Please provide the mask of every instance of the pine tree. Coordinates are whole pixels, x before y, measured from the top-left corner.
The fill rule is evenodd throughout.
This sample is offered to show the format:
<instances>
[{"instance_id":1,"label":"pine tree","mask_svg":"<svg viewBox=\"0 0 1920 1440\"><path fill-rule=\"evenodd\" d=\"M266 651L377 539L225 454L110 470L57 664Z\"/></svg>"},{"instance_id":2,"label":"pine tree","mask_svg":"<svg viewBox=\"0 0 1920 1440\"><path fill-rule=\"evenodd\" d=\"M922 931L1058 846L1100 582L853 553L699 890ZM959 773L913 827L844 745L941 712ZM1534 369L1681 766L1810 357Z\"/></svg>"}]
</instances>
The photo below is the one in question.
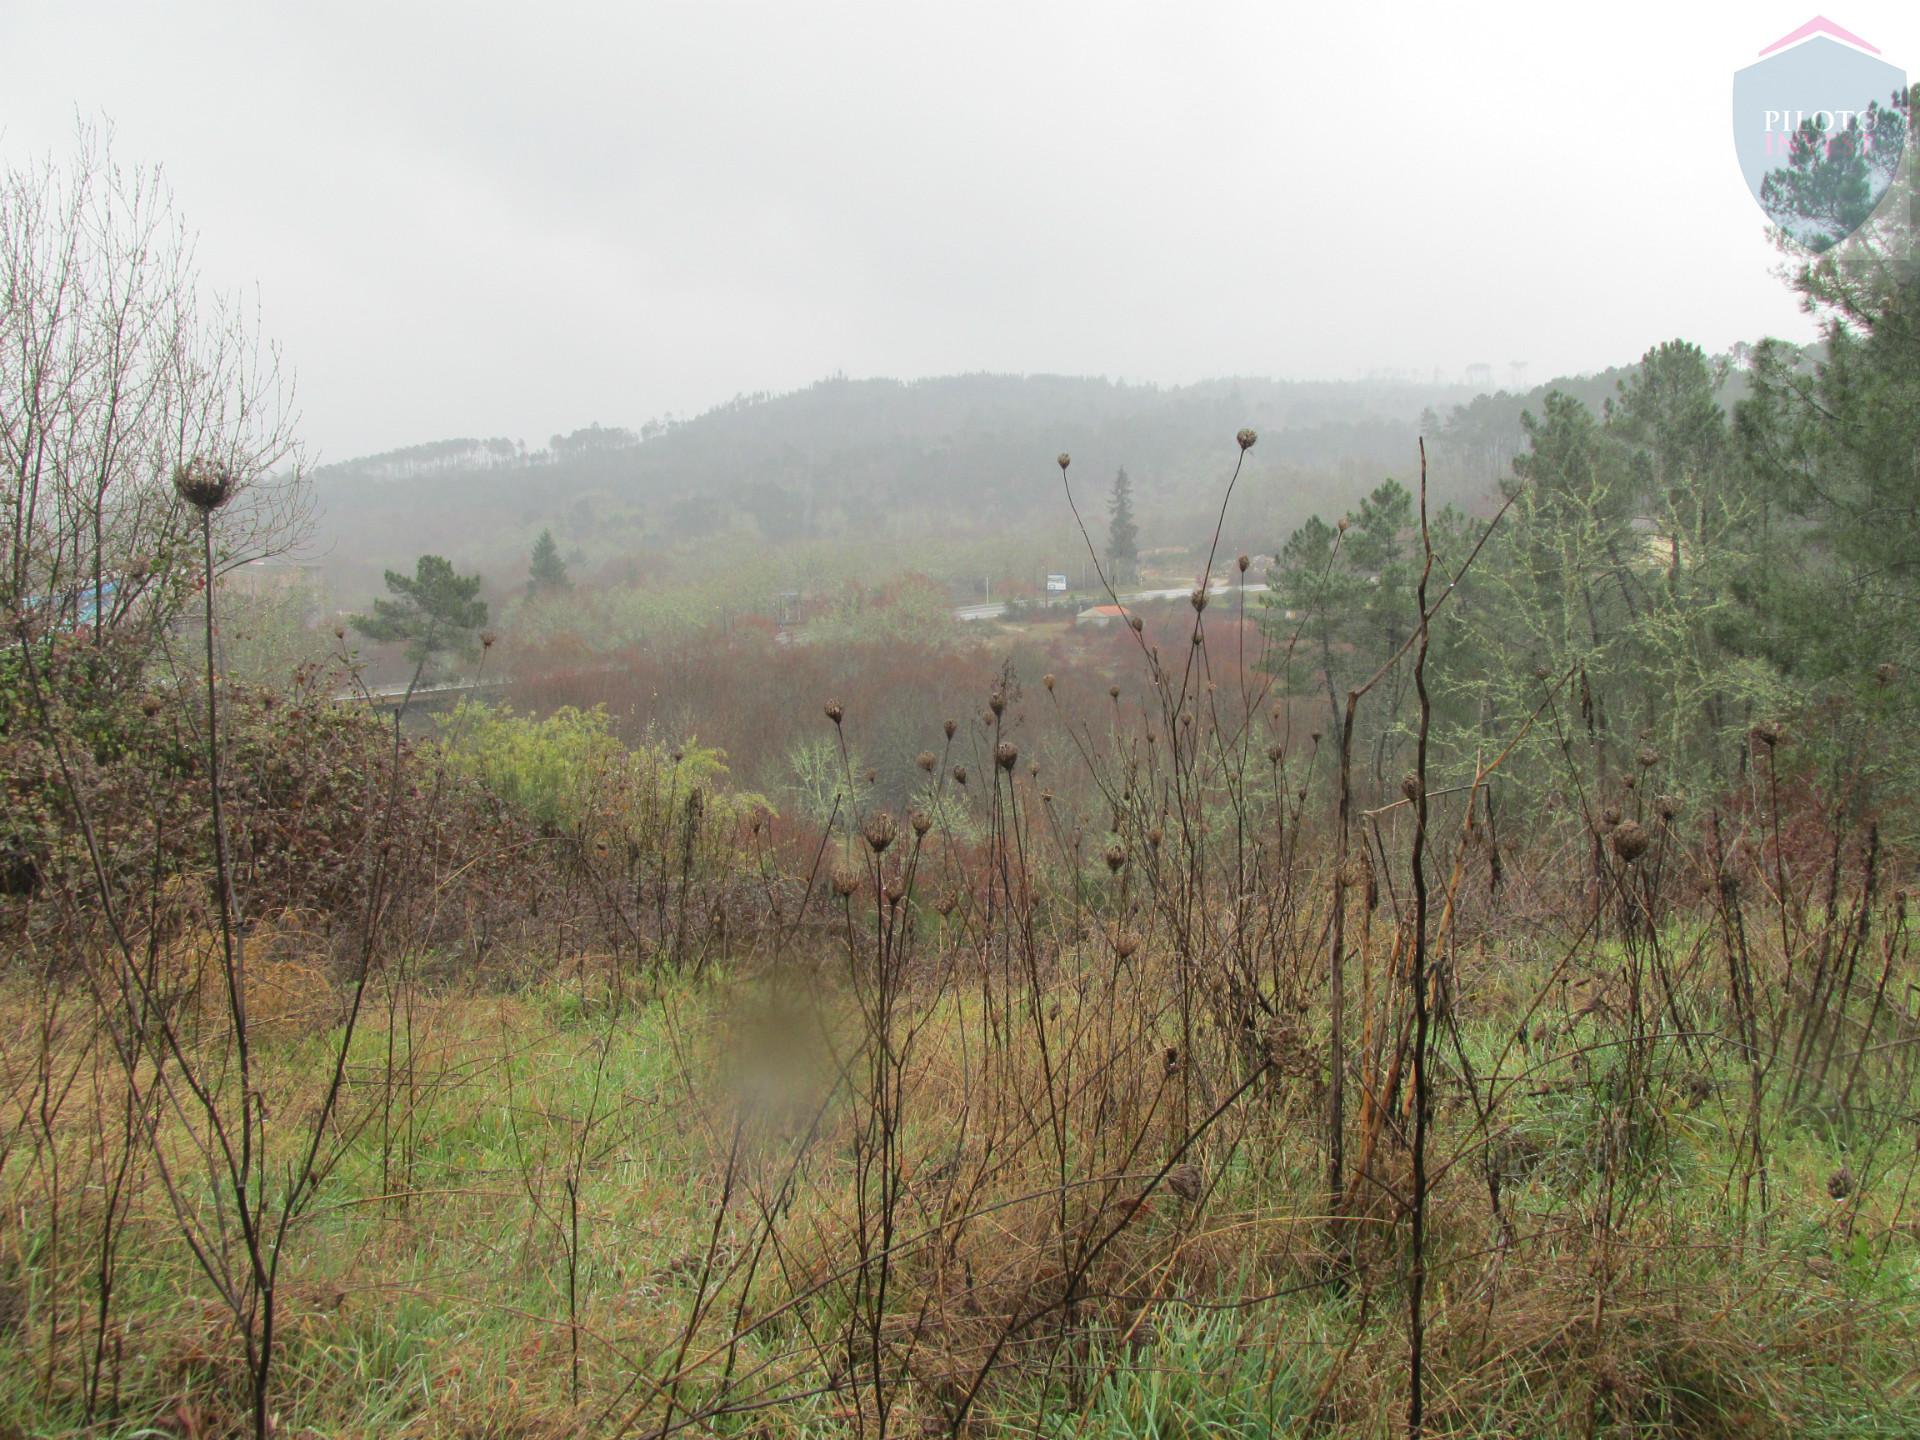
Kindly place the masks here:
<instances>
[{"instance_id":1,"label":"pine tree","mask_svg":"<svg viewBox=\"0 0 1920 1440\"><path fill-rule=\"evenodd\" d=\"M1130 478L1123 467L1117 473L1109 505L1108 563L1114 579L1131 578L1137 571L1139 556L1137 527L1134 520Z\"/></svg>"},{"instance_id":2,"label":"pine tree","mask_svg":"<svg viewBox=\"0 0 1920 1440\"><path fill-rule=\"evenodd\" d=\"M388 570L384 580L392 598L375 598L371 615L352 617L354 629L378 642L405 642L407 659L415 663L415 683L445 654L469 651L488 618L487 602L478 598L480 576L460 576L443 556L423 555L418 559L414 576Z\"/></svg>"},{"instance_id":3,"label":"pine tree","mask_svg":"<svg viewBox=\"0 0 1920 1440\"><path fill-rule=\"evenodd\" d=\"M547 595L569 592L573 586L550 530L543 530L532 549L528 595L535 598Z\"/></svg>"}]
</instances>

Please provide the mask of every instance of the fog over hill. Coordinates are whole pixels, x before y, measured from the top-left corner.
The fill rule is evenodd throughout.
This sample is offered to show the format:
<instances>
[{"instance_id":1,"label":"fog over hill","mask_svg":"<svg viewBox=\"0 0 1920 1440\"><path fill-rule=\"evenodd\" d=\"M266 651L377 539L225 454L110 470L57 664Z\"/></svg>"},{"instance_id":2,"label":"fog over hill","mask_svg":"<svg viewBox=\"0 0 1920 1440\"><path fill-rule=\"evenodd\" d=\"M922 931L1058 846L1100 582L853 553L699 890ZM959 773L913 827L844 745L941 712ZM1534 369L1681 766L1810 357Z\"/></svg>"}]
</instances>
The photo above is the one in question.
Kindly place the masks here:
<instances>
[{"instance_id":1,"label":"fog over hill","mask_svg":"<svg viewBox=\"0 0 1920 1440\"><path fill-rule=\"evenodd\" d=\"M643 551L685 553L729 540L753 547L816 539L898 548L889 568L915 568L914 550L944 539L980 539L1034 527L1071 533L1054 456L1071 453L1076 497L1096 534L1116 469L1129 470L1148 543L1185 542L1211 521L1236 454L1231 437L1244 425L1261 432L1235 499L1232 524L1238 544L1270 549L1311 512L1339 513L1383 475L1412 476L1422 434L1432 447L1435 497L1471 504L1491 493L1521 443L1520 415L1550 388L1483 396L1464 386L1393 379L1306 382L1237 377L1172 388L1075 377L972 374L911 381L833 377L791 394L743 396L691 419L668 418L635 428L596 424L538 442L498 437L441 440L324 466L315 472L318 523L312 549L345 600L374 589L382 571L430 550L503 579L521 571L531 538L550 527L576 567L591 570ZM1552 383L1598 406L1613 393L1619 371Z\"/></svg>"}]
</instances>

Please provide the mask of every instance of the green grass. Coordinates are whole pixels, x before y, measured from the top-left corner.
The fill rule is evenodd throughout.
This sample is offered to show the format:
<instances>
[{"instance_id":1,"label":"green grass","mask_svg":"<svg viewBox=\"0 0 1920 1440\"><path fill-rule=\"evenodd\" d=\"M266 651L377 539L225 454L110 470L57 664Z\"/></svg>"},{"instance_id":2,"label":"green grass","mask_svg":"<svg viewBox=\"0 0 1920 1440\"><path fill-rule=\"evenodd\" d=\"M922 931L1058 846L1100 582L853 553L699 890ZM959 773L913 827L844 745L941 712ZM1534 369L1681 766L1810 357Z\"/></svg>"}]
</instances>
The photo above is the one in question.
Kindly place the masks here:
<instances>
[{"instance_id":1,"label":"green grass","mask_svg":"<svg viewBox=\"0 0 1920 1440\"><path fill-rule=\"evenodd\" d=\"M286 1252L276 1392L282 1435L498 1435L569 1434L637 1406L674 1364L718 1207L732 1081L726 1028L754 985L725 979L611 1006L605 996L550 982L517 994L420 996L412 1025L414 1120L372 1104L389 1075L385 1010L355 1039L343 1112L359 1127ZM1869 1153L1861 1124L1769 1107L1773 1215L1740 1226L1731 1190L1746 1074L1723 1049L1691 1053L1662 1040L1648 1057L1656 1082L1628 1103L1623 1048L1597 1047L1577 1069L1557 1062L1506 1093L1497 1159L1514 1248L1497 1269L1478 1151L1446 1169L1436 1190L1430 1344L1436 1434L1561 1435L1920 1435L1920 1250L1899 1206L1900 1140ZM984 1433L1154 1437L1394 1433L1404 1358L1399 1232L1364 1236L1367 1278L1340 1280L1317 1268L1309 1218L1322 1206L1313 1135L1280 1116L1221 1156L1212 1206L1186 1240L1168 1210L1142 1221L1143 1257L1179 1243L1193 1252L1145 1302L1118 1307L1145 1322L1130 1334L1104 1317L1074 1343L1075 1366L1015 1364L983 1391L973 1418ZM105 1405L86 1428L79 1358L92 1344L84 1208L72 1211L56 1257L43 1170L15 1161L3 1176L14 1199L0 1265L0 1435L142 1436L178 1432L186 1415L213 1435L240 1413L241 1374L232 1337L149 1186L123 1240ZM832 1332L848 1313L845 1289L833 1287L757 1326L734 1350L732 1370L786 1403L718 1418L718 1434L852 1435L851 1401L806 1393L821 1382L812 1337ZM830 1265L847 1158L830 1145L809 1161L810 1189L784 1222L785 1250L765 1255L755 1307L818 1279ZM261 1052L278 1105L295 1106L327 1070L337 1033L279 1034ZM1592 1223L1612 1148L1612 1186L1633 1196L1615 1228L1614 1306L1598 1339L1583 1322L1593 1294ZM579 1167L581 1388L575 1407L567 1319L568 1177ZM1466 1018L1458 1042L1477 1074L1488 1073L1512 1036L1504 1020ZM939 1418L953 1397L916 1378L898 1394L903 1426ZM1828 1196L1826 1178L1847 1157L1873 1195L1855 1211ZM697 1358L731 1330L734 1283L689 1349ZM754 1232L744 1183L721 1230L733 1254ZM695 1368L681 1404L716 1393L724 1353ZM950 1117L926 1114L909 1130L930 1151L943 1144ZM1467 1110L1450 1095L1435 1140L1444 1156ZM1602 1038L1590 1018L1552 1042L1562 1052ZM903 1286L926 1280L924 1258L902 1259ZM405 1034L394 1042L396 1082L406 1073ZM54 1383L43 1383L52 1325Z\"/></svg>"}]
</instances>

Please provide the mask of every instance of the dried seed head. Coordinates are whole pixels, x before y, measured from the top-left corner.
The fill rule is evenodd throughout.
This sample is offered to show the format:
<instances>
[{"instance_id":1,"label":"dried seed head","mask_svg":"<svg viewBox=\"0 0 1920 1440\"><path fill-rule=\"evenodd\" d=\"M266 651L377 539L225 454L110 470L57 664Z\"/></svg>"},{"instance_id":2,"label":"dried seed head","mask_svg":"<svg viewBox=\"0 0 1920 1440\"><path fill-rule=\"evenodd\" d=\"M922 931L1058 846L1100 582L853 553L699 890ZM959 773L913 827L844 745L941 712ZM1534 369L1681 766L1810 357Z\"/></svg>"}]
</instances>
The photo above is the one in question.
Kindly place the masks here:
<instances>
[{"instance_id":1,"label":"dried seed head","mask_svg":"<svg viewBox=\"0 0 1920 1440\"><path fill-rule=\"evenodd\" d=\"M1882 686L1890 685L1897 676L1897 669L1891 662L1884 662L1876 667L1875 674L1877 680Z\"/></svg>"},{"instance_id":2,"label":"dried seed head","mask_svg":"<svg viewBox=\"0 0 1920 1440\"><path fill-rule=\"evenodd\" d=\"M1620 777L1620 783L1623 789L1630 792L1637 788L1638 778L1629 772Z\"/></svg>"},{"instance_id":3,"label":"dried seed head","mask_svg":"<svg viewBox=\"0 0 1920 1440\"><path fill-rule=\"evenodd\" d=\"M1249 569L1251 561L1249 555L1242 553L1236 558L1236 565L1239 572L1243 574Z\"/></svg>"},{"instance_id":4,"label":"dried seed head","mask_svg":"<svg viewBox=\"0 0 1920 1440\"><path fill-rule=\"evenodd\" d=\"M1671 821L1679 812L1682 807L1682 803L1679 796L1672 794L1662 794L1656 798L1655 805L1656 811L1663 820Z\"/></svg>"},{"instance_id":5,"label":"dried seed head","mask_svg":"<svg viewBox=\"0 0 1920 1440\"><path fill-rule=\"evenodd\" d=\"M1120 686L1111 684L1108 691L1110 699L1117 700L1120 694Z\"/></svg>"},{"instance_id":6,"label":"dried seed head","mask_svg":"<svg viewBox=\"0 0 1920 1440\"><path fill-rule=\"evenodd\" d=\"M1160 846L1164 837L1162 829L1157 826L1149 828L1146 838L1150 847L1157 850Z\"/></svg>"},{"instance_id":7,"label":"dried seed head","mask_svg":"<svg viewBox=\"0 0 1920 1440\"><path fill-rule=\"evenodd\" d=\"M1004 770L1011 771L1018 758L1018 748L1011 740L1001 740L995 748L995 761Z\"/></svg>"},{"instance_id":8,"label":"dried seed head","mask_svg":"<svg viewBox=\"0 0 1920 1440\"><path fill-rule=\"evenodd\" d=\"M1070 455L1066 452L1061 452L1057 457L1057 462L1060 469L1064 472L1067 470L1071 462Z\"/></svg>"},{"instance_id":9,"label":"dried seed head","mask_svg":"<svg viewBox=\"0 0 1920 1440\"><path fill-rule=\"evenodd\" d=\"M1112 944L1115 954L1121 959L1127 959L1137 952L1140 943L1138 937L1129 931L1116 931L1112 938Z\"/></svg>"},{"instance_id":10,"label":"dried seed head","mask_svg":"<svg viewBox=\"0 0 1920 1440\"><path fill-rule=\"evenodd\" d=\"M334 634L337 641L344 641L346 633L344 627L335 626Z\"/></svg>"},{"instance_id":11,"label":"dried seed head","mask_svg":"<svg viewBox=\"0 0 1920 1440\"><path fill-rule=\"evenodd\" d=\"M1638 754L1638 762L1644 768L1651 768L1659 763L1662 757L1657 749L1650 746L1641 748Z\"/></svg>"},{"instance_id":12,"label":"dried seed head","mask_svg":"<svg viewBox=\"0 0 1920 1440\"><path fill-rule=\"evenodd\" d=\"M1105 849L1104 857L1110 873L1116 873L1126 865L1127 855L1125 848L1119 841L1115 840L1109 843Z\"/></svg>"},{"instance_id":13,"label":"dried seed head","mask_svg":"<svg viewBox=\"0 0 1920 1440\"><path fill-rule=\"evenodd\" d=\"M1171 1191L1182 1199L1191 1202L1198 1199L1202 1188L1202 1176L1198 1168L1188 1162L1172 1167L1165 1176L1165 1183Z\"/></svg>"},{"instance_id":14,"label":"dried seed head","mask_svg":"<svg viewBox=\"0 0 1920 1440\"><path fill-rule=\"evenodd\" d=\"M1006 705L1004 692L997 688L990 692L988 703L988 708L992 715L997 717L1003 713Z\"/></svg>"},{"instance_id":15,"label":"dried seed head","mask_svg":"<svg viewBox=\"0 0 1920 1440\"><path fill-rule=\"evenodd\" d=\"M952 771L952 776L957 785L965 786L967 782L967 767L963 764L956 764Z\"/></svg>"},{"instance_id":16,"label":"dried seed head","mask_svg":"<svg viewBox=\"0 0 1920 1440\"><path fill-rule=\"evenodd\" d=\"M937 913L943 917L949 916L956 907L959 901L959 895L957 891L948 891L936 902L934 907Z\"/></svg>"},{"instance_id":17,"label":"dried seed head","mask_svg":"<svg viewBox=\"0 0 1920 1440\"><path fill-rule=\"evenodd\" d=\"M1611 841L1614 851L1624 862L1631 863L1640 858L1650 846L1650 837L1644 826L1634 820L1625 820L1613 830Z\"/></svg>"},{"instance_id":18,"label":"dried seed head","mask_svg":"<svg viewBox=\"0 0 1920 1440\"><path fill-rule=\"evenodd\" d=\"M1056 677L1051 671L1043 675L1042 682L1046 690L1050 692L1055 689Z\"/></svg>"},{"instance_id":19,"label":"dried seed head","mask_svg":"<svg viewBox=\"0 0 1920 1440\"><path fill-rule=\"evenodd\" d=\"M1343 516L1337 521L1336 530L1344 535L1350 525L1349 517Z\"/></svg>"},{"instance_id":20,"label":"dried seed head","mask_svg":"<svg viewBox=\"0 0 1920 1440\"><path fill-rule=\"evenodd\" d=\"M1602 810L1600 817L1600 824L1603 831L1610 831L1621 823L1622 815L1618 807L1609 805Z\"/></svg>"},{"instance_id":21,"label":"dried seed head","mask_svg":"<svg viewBox=\"0 0 1920 1440\"><path fill-rule=\"evenodd\" d=\"M1243 428L1237 432L1236 439L1239 447L1243 452L1251 448L1257 441L1257 432L1251 428Z\"/></svg>"},{"instance_id":22,"label":"dried seed head","mask_svg":"<svg viewBox=\"0 0 1920 1440\"><path fill-rule=\"evenodd\" d=\"M1284 748L1278 741L1270 742L1266 749L1266 756L1271 763L1277 764L1284 758Z\"/></svg>"},{"instance_id":23,"label":"dried seed head","mask_svg":"<svg viewBox=\"0 0 1920 1440\"><path fill-rule=\"evenodd\" d=\"M897 873L888 877L885 886L884 893L890 905L899 906L906 892L906 885L903 877Z\"/></svg>"},{"instance_id":24,"label":"dried seed head","mask_svg":"<svg viewBox=\"0 0 1920 1440\"><path fill-rule=\"evenodd\" d=\"M161 710L161 702L158 696L151 693L141 695L140 708L145 717L152 718Z\"/></svg>"},{"instance_id":25,"label":"dried seed head","mask_svg":"<svg viewBox=\"0 0 1920 1440\"><path fill-rule=\"evenodd\" d=\"M843 706L836 700L829 700L824 707L824 712L827 718L837 726L841 724L844 714Z\"/></svg>"},{"instance_id":26,"label":"dried seed head","mask_svg":"<svg viewBox=\"0 0 1920 1440\"><path fill-rule=\"evenodd\" d=\"M856 870L846 866L837 866L832 873L831 883L834 894L843 900L851 898L859 892L862 882L862 877Z\"/></svg>"},{"instance_id":27,"label":"dried seed head","mask_svg":"<svg viewBox=\"0 0 1920 1440\"><path fill-rule=\"evenodd\" d=\"M1142 632L1144 627L1144 623L1141 616L1136 614L1128 616L1128 622L1131 629L1138 633Z\"/></svg>"},{"instance_id":28,"label":"dried seed head","mask_svg":"<svg viewBox=\"0 0 1920 1440\"><path fill-rule=\"evenodd\" d=\"M1544 664L1536 664L1532 670L1533 677L1538 681L1543 682L1550 678L1552 671Z\"/></svg>"},{"instance_id":29,"label":"dried seed head","mask_svg":"<svg viewBox=\"0 0 1920 1440\"><path fill-rule=\"evenodd\" d=\"M482 631L479 638L483 650L490 650L497 642L498 636L490 630Z\"/></svg>"},{"instance_id":30,"label":"dried seed head","mask_svg":"<svg viewBox=\"0 0 1920 1440\"><path fill-rule=\"evenodd\" d=\"M957 723L954 719L948 718L943 723L943 728L946 738L952 739L956 732L957 728Z\"/></svg>"},{"instance_id":31,"label":"dried seed head","mask_svg":"<svg viewBox=\"0 0 1920 1440\"><path fill-rule=\"evenodd\" d=\"M1768 720L1755 725L1750 732L1751 738L1770 749L1778 744L1784 732L1779 722Z\"/></svg>"},{"instance_id":32,"label":"dried seed head","mask_svg":"<svg viewBox=\"0 0 1920 1440\"><path fill-rule=\"evenodd\" d=\"M923 750L916 758L916 763L923 772L931 773L935 767L937 760L932 752Z\"/></svg>"},{"instance_id":33,"label":"dried seed head","mask_svg":"<svg viewBox=\"0 0 1920 1440\"><path fill-rule=\"evenodd\" d=\"M176 491L186 503L205 514L221 507L231 499L237 488L237 480L231 470L196 456L188 463L176 467L172 478Z\"/></svg>"},{"instance_id":34,"label":"dried seed head","mask_svg":"<svg viewBox=\"0 0 1920 1440\"><path fill-rule=\"evenodd\" d=\"M1201 612L1206 608L1210 598L1207 589L1203 586L1198 586L1191 592L1190 602L1195 612Z\"/></svg>"},{"instance_id":35,"label":"dried seed head","mask_svg":"<svg viewBox=\"0 0 1920 1440\"><path fill-rule=\"evenodd\" d=\"M1403 777L1401 788L1403 796L1410 802L1417 802L1421 795L1422 789L1419 777L1415 774L1409 773Z\"/></svg>"},{"instance_id":36,"label":"dried seed head","mask_svg":"<svg viewBox=\"0 0 1920 1440\"><path fill-rule=\"evenodd\" d=\"M1854 1186L1854 1178L1849 1168L1844 1163L1831 1174L1827 1182L1828 1193L1835 1201L1844 1200L1852 1193Z\"/></svg>"},{"instance_id":37,"label":"dried seed head","mask_svg":"<svg viewBox=\"0 0 1920 1440\"><path fill-rule=\"evenodd\" d=\"M868 816L863 826L863 834L869 846L876 855L882 853L892 844L897 832L896 823L891 813L886 811L876 811Z\"/></svg>"},{"instance_id":38,"label":"dried seed head","mask_svg":"<svg viewBox=\"0 0 1920 1440\"><path fill-rule=\"evenodd\" d=\"M1029 775L1036 778L1040 772L1041 767L1038 760L1030 760L1028 767Z\"/></svg>"},{"instance_id":39,"label":"dried seed head","mask_svg":"<svg viewBox=\"0 0 1920 1440\"><path fill-rule=\"evenodd\" d=\"M911 812L910 819L911 826L916 836L924 837L930 829L932 824L932 819L929 813L923 809L916 809Z\"/></svg>"}]
</instances>

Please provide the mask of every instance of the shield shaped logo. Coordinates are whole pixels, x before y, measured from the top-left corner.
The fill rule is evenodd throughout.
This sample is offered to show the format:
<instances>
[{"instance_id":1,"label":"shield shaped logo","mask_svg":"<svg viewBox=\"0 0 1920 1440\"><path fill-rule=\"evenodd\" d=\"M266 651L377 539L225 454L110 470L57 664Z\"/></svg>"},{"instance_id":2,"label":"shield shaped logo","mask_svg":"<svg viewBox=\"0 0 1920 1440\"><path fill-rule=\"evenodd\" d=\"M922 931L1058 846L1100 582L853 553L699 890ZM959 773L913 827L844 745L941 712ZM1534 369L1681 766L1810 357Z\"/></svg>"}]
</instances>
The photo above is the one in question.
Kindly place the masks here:
<instances>
[{"instance_id":1,"label":"shield shaped logo","mask_svg":"<svg viewBox=\"0 0 1920 1440\"><path fill-rule=\"evenodd\" d=\"M1893 183L1908 139L1906 74L1866 42L1819 16L1763 51L1760 60L1735 73L1732 98L1736 153L1748 186L1772 222L1795 244L1816 253L1831 248L1866 223Z\"/></svg>"}]
</instances>

